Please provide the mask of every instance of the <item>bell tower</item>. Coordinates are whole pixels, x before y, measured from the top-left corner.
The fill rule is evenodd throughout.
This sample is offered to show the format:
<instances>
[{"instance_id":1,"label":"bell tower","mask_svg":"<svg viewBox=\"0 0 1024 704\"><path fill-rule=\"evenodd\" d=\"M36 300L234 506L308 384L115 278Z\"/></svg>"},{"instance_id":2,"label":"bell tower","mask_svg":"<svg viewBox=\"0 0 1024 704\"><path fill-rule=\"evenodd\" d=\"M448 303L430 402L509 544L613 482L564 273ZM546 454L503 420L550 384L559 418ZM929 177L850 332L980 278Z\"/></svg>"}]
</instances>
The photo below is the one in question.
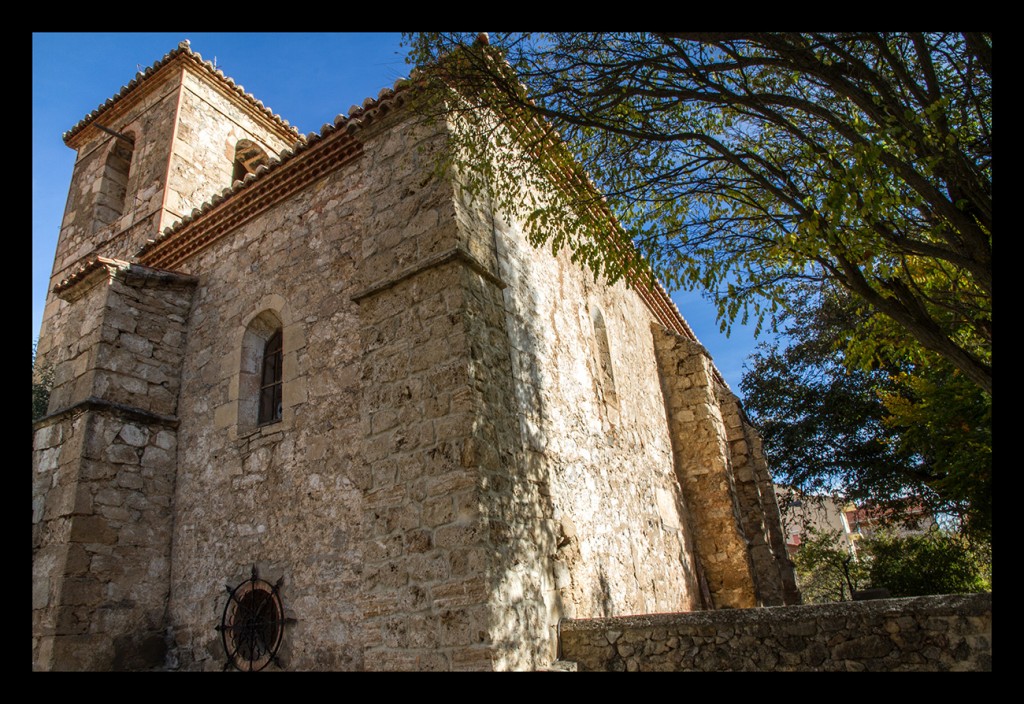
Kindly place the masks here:
<instances>
[{"instance_id":1,"label":"bell tower","mask_svg":"<svg viewBox=\"0 0 1024 704\"><path fill-rule=\"evenodd\" d=\"M297 131L191 48L187 39L153 65L137 73L132 80L63 135L65 143L77 153L54 261L37 356L53 365L52 342L60 336L60 314L64 304L52 292L55 286L98 257L129 261L141 246L177 221L190 216L194 210L301 139Z\"/></svg>"},{"instance_id":2,"label":"bell tower","mask_svg":"<svg viewBox=\"0 0 1024 704\"><path fill-rule=\"evenodd\" d=\"M33 668L79 670L153 669L161 666L167 646L164 623L170 584L171 507L177 466L178 397L187 343L192 296L199 279L190 272L152 269L132 260L140 247L175 222L187 218L239 179L244 179L298 140L298 133L182 42L65 134L65 143L77 151L37 352L37 362L53 367L48 413L33 424Z\"/></svg>"},{"instance_id":3,"label":"bell tower","mask_svg":"<svg viewBox=\"0 0 1024 704\"><path fill-rule=\"evenodd\" d=\"M141 244L194 209L300 139L296 131L191 49L187 39L156 63L137 74L131 82L64 134L64 143L78 152L60 235L54 271L58 282L70 268L94 255L127 260Z\"/></svg>"}]
</instances>

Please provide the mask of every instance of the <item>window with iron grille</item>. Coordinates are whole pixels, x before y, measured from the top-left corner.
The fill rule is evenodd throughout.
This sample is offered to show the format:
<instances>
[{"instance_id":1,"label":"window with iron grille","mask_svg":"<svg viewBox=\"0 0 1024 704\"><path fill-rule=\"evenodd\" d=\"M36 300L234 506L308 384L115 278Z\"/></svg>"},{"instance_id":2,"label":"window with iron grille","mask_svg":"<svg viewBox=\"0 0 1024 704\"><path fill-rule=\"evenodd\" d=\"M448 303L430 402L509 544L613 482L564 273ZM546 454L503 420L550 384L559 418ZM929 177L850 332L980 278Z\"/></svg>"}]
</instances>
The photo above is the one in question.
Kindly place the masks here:
<instances>
[{"instance_id":1,"label":"window with iron grille","mask_svg":"<svg viewBox=\"0 0 1024 704\"><path fill-rule=\"evenodd\" d=\"M255 564L249 579L235 587L227 587L229 596L220 623L215 629L220 631L227 658L225 669L233 666L239 670L249 672L258 671L273 663L280 667L284 667L278 655L283 639L285 626L294 623L294 619L285 617L280 591L284 578L280 578L275 585L259 578Z\"/></svg>"},{"instance_id":2,"label":"window with iron grille","mask_svg":"<svg viewBox=\"0 0 1024 704\"><path fill-rule=\"evenodd\" d=\"M262 364L259 404L258 423L263 424L275 422L281 420L282 414L282 369L283 365L282 342L282 334L279 329L267 342L264 349Z\"/></svg>"}]
</instances>

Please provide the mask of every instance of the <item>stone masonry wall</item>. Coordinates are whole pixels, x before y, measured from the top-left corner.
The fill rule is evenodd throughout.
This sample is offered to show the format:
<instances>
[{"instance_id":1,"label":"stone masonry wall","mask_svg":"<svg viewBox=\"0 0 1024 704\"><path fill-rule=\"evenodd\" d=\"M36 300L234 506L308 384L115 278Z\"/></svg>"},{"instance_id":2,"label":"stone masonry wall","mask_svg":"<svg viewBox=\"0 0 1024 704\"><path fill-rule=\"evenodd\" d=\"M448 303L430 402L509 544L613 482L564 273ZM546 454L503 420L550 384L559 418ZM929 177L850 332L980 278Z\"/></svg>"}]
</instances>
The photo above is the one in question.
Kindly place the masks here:
<instances>
[{"instance_id":1,"label":"stone masonry wall","mask_svg":"<svg viewBox=\"0 0 1024 704\"><path fill-rule=\"evenodd\" d=\"M243 580L254 563L270 582L283 577L282 597L291 618L281 658L288 669L532 669L553 660L555 624L563 613L600 614L691 608L699 596L665 427L656 420L663 406L644 305L625 291L608 294L567 261L533 250L514 227L500 234L506 253L516 251L514 295L503 292L490 216L458 202L451 181L431 178L439 145L406 123L364 135L364 156L254 219L182 265L199 277L182 390L174 586L170 600L177 662L180 669L220 669L224 660L214 626L224 601L223 585ZM242 434L232 412L243 323L268 305L286 320L283 422ZM614 429L597 404L593 334L587 302L604 308L621 393L629 398ZM637 324L642 352L628 351ZM561 331L558 343L550 342L549 322Z\"/></svg>"},{"instance_id":2,"label":"stone masonry wall","mask_svg":"<svg viewBox=\"0 0 1024 704\"><path fill-rule=\"evenodd\" d=\"M717 387L717 397L725 424L738 507L747 539L760 603L764 606L791 605L800 603L800 595L796 585L795 570L788 555L781 515L759 435L746 419L737 397L721 383Z\"/></svg>"},{"instance_id":3,"label":"stone masonry wall","mask_svg":"<svg viewBox=\"0 0 1024 704\"><path fill-rule=\"evenodd\" d=\"M164 665L165 612L170 580L170 544L176 449L176 403L186 318L194 280L136 268L111 271L72 304L79 327L75 353L56 369L62 383L50 406L50 414L35 425L33 488L33 669L99 670L146 669Z\"/></svg>"},{"instance_id":4,"label":"stone masonry wall","mask_svg":"<svg viewBox=\"0 0 1024 704\"><path fill-rule=\"evenodd\" d=\"M199 279L191 314L180 402L180 448L176 491L172 586L168 613L173 635L173 669L219 671L227 660L216 628L226 605L226 585L235 586L248 578L254 564L261 578L273 584L282 578L281 595L289 624L279 656L288 670L360 670L364 665L361 598L364 580L364 537L369 517L363 503L364 492L372 487L372 476L362 456L364 428L360 417L362 374L359 306L353 301L361 232L370 206L364 195L363 159L326 175L285 202L264 211L181 265ZM247 324L268 312L283 325L283 413L281 421L259 427L242 417L240 372Z\"/></svg>"},{"instance_id":5,"label":"stone masonry wall","mask_svg":"<svg viewBox=\"0 0 1024 704\"><path fill-rule=\"evenodd\" d=\"M467 250L502 284L501 297L484 309L500 311L501 317L475 338L486 343L473 358L488 361L478 367L493 369L488 384L496 400L487 408L495 426L496 474L484 474L495 486L484 503L500 538L493 543L503 572L496 581L495 633L509 645L499 660L507 667L533 667L554 655L556 623L563 615L589 616L693 609L701 607L696 558L672 463L672 453L649 322L652 316L638 297L622 285L611 287L596 282L563 251L557 256L529 244L520 224L495 208L485 194L474 195L461 188L456 191L457 218ZM605 323L599 333L595 318ZM599 335L607 335L603 349Z\"/></svg>"},{"instance_id":6,"label":"stone masonry wall","mask_svg":"<svg viewBox=\"0 0 1024 704\"><path fill-rule=\"evenodd\" d=\"M124 216L100 232L94 233L92 226L96 201L103 184L102 176L108 152L118 138L98 130L95 137L79 147L60 233L53 271L55 283L66 274L68 268L100 248L98 253L113 258L126 258L148 237L152 237L157 230L167 171L167 159L173 139L174 115L177 108L180 76L168 75L150 88L145 99L134 106L115 123L103 124L110 129L131 135L135 140L127 188ZM147 229L136 238L114 237L136 221L148 223Z\"/></svg>"},{"instance_id":7,"label":"stone masonry wall","mask_svg":"<svg viewBox=\"0 0 1024 704\"><path fill-rule=\"evenodd\" d=\"M288 670L412 670L493 669L488 581L493 563L481 507L483 448L475 442L481 394L472 381L467 290L479 274L457 251L450 182L431 178L430 139L405 124L364 135L364 155L247 222L182 265L201 279L191 317L187 368L184 374L171 617L177 669L220 670L225 659L215 627L225 603L224 585L242 581L254 563L265 580L283 579L282 599L293 622L287 629L280 660ZM284 414L281 422L246 431L237 423L237 377L245 322L268 308L285 324Z\"/></svg>"},{"instance_id":8,"label":"stone masonry wall","mask_svg":"<svg viewBox=\"0 0 1024 704\"><path fill-rule=\"evenodd\" d=\"M271 159L293 144L259 122L212 86L210 82L186 69L182 78L182 87L174 141L167 176L168 182L163 214L159 227L164 228L198 208L213 195L231 186L235 149L239 140L246 139L257 143Z\"/></svg>"},{"instance_id":9,"label":"stone masonry wall","mask_svg":"<svg viewBox=\"0 0 1024 704\"><path fill-rule=\"evenodd\" d=\"M519 430L515 448L519 462L538 474L534 498L539 506L549 502L554 548L535 563L538 573L547 573L546 596L552 626L560 616L607 615L700 608L697 566L687 512L673 468L671 446L649 324L650 314L638 297L623 286L609 287L594 282L591 275L569 260L568 251L553 258L550 252L530 246L518 224L506 223L498 213L494 223L499 271L507 286L503 297L516 403L515 424ZM599 312L605 323L612 379L603 372L594 312Z\"/></svg>"},{"instance_id":10,"label":"stone masonry wall","mask_svg":"<svg viewBox=\"0 0 1024 704\"><path fill-rule=\"evenodd\" d=\"M686 504L692 512L696 546L704 569L714 608L742 608L756 606L759 600L755 575L738 505L726 427L716 395L716 382L712 373L710 357L701 345L654 324L652 328L672 434L677 472Z\"/></svg>"},{"instance_id":11,"label":"stone masonry wall","mask_svg":"<svg viewBox=\"0 0 1024 704\"><path fill-rule=\"evenodd\" d=\"M64 582L66 574L79 575L88 563L78 547L72 553L70 540L74 508L82 465L81 456L84 443L91 431L91 415L84 411L35 425L33 439L32 512L32 621L33 625L32 670L45 670L54 667L55 641L59 636L77 635L81 630L64 604ZM70 594L70 604L77 606L78 597Z\"/></svg>"},{"instance_id":12,"label":"stone masonry wall","mask_svg":"<svg viewBox=\"0 0 1024 704\"><path fill-rule=\"evenodd\" d=\"M720 611L562 622L561 659L576 664L578 671L682 672L793 671L992 671L992 630L991 593L985 593Z\"/></svg>"},{"instance_id":13,"label":"stone masonry wall","mask_svg":"<svg viewBox=\"0 0 1024 704\"><path fill-rule=\"evenodd\" d=\"M365 668L374 671L492 669L493 648L489 635L488 576L494 556L489 548L488 525L481 501L482 481L479 469L487 450L472 438L479 396L471 384L467 306L463 263L451 262L423 272L373 296L360 300L365 346L362 414L367 432L362 454L371 474L372 485L366 491L367 530L363 573L366 579L363 609L366 642Z\"/></svg>"},{"instance_id":14,"label":"stone masonry wall","mask_svg":"<svg viewBox=\"0 0 1024 704\"><path fill-rule=\"evenodd\" d=\"M478 258L456 223L452 182L430 177L436 151L443 143L438 134L423 136L408 122L379 133L379 139L365 146L373 167L368 173L366 195L372 211L363 237L362 291L358 293L364 354L362 416L367 432L363 452L374 483L365 496L370 525L366 546L366 670L492 670L530 667L538 648L522 635L544 631L542 602L536 593L513 592L506 574L510 527L496 506L513 500L518 483L503 439L514 422L507 383L508 353L502 327L501 284ZM514 613L522 627L511 634L498 612Z\"/></svg>"}]
</instances>

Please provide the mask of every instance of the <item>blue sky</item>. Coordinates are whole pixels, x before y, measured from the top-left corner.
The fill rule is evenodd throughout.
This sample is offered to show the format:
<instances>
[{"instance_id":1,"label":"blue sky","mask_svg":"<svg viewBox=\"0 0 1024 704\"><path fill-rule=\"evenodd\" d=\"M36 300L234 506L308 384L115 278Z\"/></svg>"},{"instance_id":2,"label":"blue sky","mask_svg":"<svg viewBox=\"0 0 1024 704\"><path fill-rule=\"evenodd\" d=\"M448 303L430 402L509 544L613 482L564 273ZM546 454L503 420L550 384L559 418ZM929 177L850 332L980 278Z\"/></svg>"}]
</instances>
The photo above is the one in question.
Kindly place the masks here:
<instances>
[{"instance_id":1,"label":"blue sky","mask_svg":"<svg viewBox=\"0 0 1024 704\"><path fill-rule=\"evenodd\" d=\"M32 56L32 339L38 336L52 263L76 153L63 144L61 135L130 81L136 72L153 64L182 40L190 39L192 49L211 61L273 111L305 133L315 131L368 96L376 97L380 90L409 73L399 33L221 33L185 32L177 33L34 33ZM734 392L738 393L743 364L755 344L751 329L736 325L730 338L719 332L713 306L695 293L676 293L672 297Z\"/></svg>"}]
</instances>

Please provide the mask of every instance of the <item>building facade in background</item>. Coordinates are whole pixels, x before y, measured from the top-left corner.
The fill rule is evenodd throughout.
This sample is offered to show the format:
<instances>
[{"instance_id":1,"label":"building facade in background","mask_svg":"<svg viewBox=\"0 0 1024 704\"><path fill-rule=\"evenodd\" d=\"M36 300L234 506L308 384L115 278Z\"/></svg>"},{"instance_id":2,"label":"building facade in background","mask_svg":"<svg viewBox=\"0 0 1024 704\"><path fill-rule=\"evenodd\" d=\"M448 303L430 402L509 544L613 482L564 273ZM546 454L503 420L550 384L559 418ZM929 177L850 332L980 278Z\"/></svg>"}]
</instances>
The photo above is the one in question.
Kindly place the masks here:
<instances>
[{"instance_id":1,"label":"building facade in background","mask_svg":"<svg viewBox=\"0 0 1024 704\"><path fill-rule=\"evenodd\" d=\"M802 543L813 532L833 535L844 549L856 558L860 554L859 542L881 533L899 536L922 535L937 527L936 518L922 506L908 508L896 521L888 511L869 505L857 506L854 502L840 501L828 495L807 494L791 487L775 485L775 492L780 509L788 554L792 557L798 552Z\"/></svg>"}]
</instances>

